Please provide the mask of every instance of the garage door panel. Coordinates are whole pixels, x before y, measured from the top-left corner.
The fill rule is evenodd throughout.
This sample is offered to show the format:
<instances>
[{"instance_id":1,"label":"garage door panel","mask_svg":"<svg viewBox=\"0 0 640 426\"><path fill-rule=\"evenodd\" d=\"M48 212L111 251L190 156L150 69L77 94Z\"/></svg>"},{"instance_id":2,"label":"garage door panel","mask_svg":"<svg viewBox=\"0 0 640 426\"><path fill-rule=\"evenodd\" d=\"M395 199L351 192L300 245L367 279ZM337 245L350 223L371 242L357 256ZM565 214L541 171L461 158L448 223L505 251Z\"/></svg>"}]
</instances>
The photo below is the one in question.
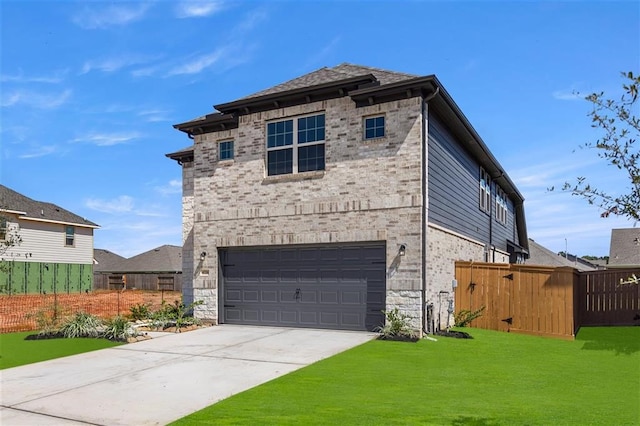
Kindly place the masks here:
<instances>
[{"instance_id":1,"label":"garage door panel","mask_svg":"<svg viewBox=\"0 0 640 426\"><path fill-rule=\"evenodd\" d=\"M362 305L364 301L363 300L363 296L361 292L356 292L345 291L341 292L341 304L344 305Z\"/></svg>"},{"instance_id":2,"label":"garage door panel","mask_svg":"<svg viewBox=\"0 0 640 426\"><path fill-rule=\"evenodd\" d=\"M274 290L262 290L260 294L261 294L261 300L262 302L271 303L276 303L278 300L278 292Z\"/></svg>"},{"instance_id":3,"label":"garage door panel","mask_svg":"<svg viewBox=\"0 0 640 426\"><path fill-rule=\"evenodd\" d=\"M221 250L220 256L222 269L221 284L224 308L221 318L221 322L356 330L373 329L372 324L379 325L384 319L383 315L386 280L384 243L369 244L344 244L328 246L306 246L242 248Z\"/></svg>"},{"instance_id":4,"label":"garage door panel","mask_svg":"<svg viewBox=\"0 0 640 426\"><path fill-rule=\"evenodd\" d=\"M319 302L323 304L338 304L339 302L339 293L336 291L320 291L320 298Z\"/></svg>"}]
</instances>

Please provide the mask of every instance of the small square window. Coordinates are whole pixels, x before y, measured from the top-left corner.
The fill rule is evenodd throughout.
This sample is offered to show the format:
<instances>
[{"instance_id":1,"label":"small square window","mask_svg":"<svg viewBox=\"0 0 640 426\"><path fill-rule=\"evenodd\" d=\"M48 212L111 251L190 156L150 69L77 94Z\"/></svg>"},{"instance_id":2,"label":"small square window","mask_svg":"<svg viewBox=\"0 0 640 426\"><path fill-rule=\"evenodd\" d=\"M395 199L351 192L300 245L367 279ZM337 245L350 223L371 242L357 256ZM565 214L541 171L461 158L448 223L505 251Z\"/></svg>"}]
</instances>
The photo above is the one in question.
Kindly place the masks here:
<instances>
[{"instance_id":1,"label":"small square window","mask_svg":"<svg viewBox=\"0 0 640 426\"><path fill-rule=\"evenodd\" d=\"M7 238L7 221L4 217L0 217L0 241L5 241Z\"/></svg>"},{"instance_id":2,"label":"small square window","mask_svg":"<svg viewBox=\"0 0 640 426\"><path fill-rule=\"evenodd\" d=\"M382 116L375 117L365 118L364 127L364 140L370 139L385 137L385 118L386 117Z\"/></svg>"},{"instance_id":3,"label":"small square window","mask_svg":"<svg viewBox=\"0 0 640 426\"><path fill-rule=\"evenodd\" d=\"M224 142L219 142L218 147L219 156L219 160L230 160L234 158L234 142L232 141L222 141Z\"/></svg>"}]
</instances>

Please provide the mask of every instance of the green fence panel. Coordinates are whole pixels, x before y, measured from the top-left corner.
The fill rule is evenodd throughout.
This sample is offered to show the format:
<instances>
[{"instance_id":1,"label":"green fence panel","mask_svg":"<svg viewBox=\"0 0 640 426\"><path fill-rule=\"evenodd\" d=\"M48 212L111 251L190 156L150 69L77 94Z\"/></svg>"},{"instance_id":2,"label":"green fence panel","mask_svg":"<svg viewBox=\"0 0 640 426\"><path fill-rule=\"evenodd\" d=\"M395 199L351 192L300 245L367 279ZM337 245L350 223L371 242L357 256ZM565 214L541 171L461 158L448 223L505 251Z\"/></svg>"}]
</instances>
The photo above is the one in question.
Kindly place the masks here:
<instances>
[{"instance_id":1,"label":"green fence panel","mask_svg":"<svg viewBox=\"0 0 640 426\"><path fill-rule=\"evenodd\" d=\"M48 294L53 294L55 291L55 279L54 265L56 264L50 263L42 263L40 270L40 276L42 292Z\"/></svg>"},{"instance_id":2,"label":"green fence panel","mask_svg":"<svg viewBox=\"0 0 640 426\"><path fill-rule=\"evenodd\" d=\"M36 262L26 262L27 282L27 294L36 294L41 293L41 285L40 274L41 264Z\"/></svg>"}]
</instances>

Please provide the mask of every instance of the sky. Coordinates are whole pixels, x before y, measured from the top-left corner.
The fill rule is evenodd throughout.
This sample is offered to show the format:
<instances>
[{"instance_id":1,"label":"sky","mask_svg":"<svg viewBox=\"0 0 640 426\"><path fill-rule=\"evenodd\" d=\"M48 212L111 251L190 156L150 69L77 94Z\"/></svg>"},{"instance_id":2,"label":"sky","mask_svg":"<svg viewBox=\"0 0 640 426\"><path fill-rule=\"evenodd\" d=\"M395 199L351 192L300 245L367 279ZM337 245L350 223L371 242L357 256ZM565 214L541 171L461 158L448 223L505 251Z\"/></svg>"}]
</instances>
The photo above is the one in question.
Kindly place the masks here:
<instances>
[{"instance_id":1,"label":"sky","mask_svg":"<svg viewBox=\"0 0 640 426\"><path fill-rule=\"evenodd\" d=\"M640 226L621 217L600 218L600 210L577 197L547 189L583 175L610 193L624 192L629 179L599 158L594 150L580 148L601 136L591 125L586 94L603 91L615 99L622 95L622 71L640 72L640 2L430 1L58 1L0 0L0 183L32 199L54 203L100 225L94 234L94 247L129 257L165 244L181 245L181 167L164 155L191 145L189 138L171 126L214 111L213 105L238 99L325 66L346 62L420 75L436 75L522 193L529 237L551 250L583 255L608 256L611 229Z\"/></svg>"}]
</instances>

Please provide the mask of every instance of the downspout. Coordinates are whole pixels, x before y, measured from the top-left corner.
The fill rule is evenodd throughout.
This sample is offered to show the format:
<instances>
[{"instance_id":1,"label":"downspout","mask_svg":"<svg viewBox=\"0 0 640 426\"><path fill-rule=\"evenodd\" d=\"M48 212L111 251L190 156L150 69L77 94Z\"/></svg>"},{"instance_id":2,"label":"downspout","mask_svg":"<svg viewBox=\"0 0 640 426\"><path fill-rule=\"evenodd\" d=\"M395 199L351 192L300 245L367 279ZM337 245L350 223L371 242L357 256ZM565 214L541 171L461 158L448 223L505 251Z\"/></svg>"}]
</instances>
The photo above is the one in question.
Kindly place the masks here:
<instances>
[{"instance_id":1,"label":"downspout","mask_svg":"<svg viewBox=\"0 0 640 426\"><path fill-rule=\"evenodd\" d=\"M422 126L422 150L421 154L422 158L422 184L421 188L422 194L422 216L421 220L422 230L422 264L421 268L422 272L421 304L422 316L422 330L423 334L427 334L427 305L426 296L427 278L426 269L427 263L426 259L427 247L427 180L428 166L427 161L428 139L427 134L428 128L427 124L428 116L428 102L438 95L440 88L436 87L435 91L423 99L421 104Z\"/></svg>"}]
</instances>

